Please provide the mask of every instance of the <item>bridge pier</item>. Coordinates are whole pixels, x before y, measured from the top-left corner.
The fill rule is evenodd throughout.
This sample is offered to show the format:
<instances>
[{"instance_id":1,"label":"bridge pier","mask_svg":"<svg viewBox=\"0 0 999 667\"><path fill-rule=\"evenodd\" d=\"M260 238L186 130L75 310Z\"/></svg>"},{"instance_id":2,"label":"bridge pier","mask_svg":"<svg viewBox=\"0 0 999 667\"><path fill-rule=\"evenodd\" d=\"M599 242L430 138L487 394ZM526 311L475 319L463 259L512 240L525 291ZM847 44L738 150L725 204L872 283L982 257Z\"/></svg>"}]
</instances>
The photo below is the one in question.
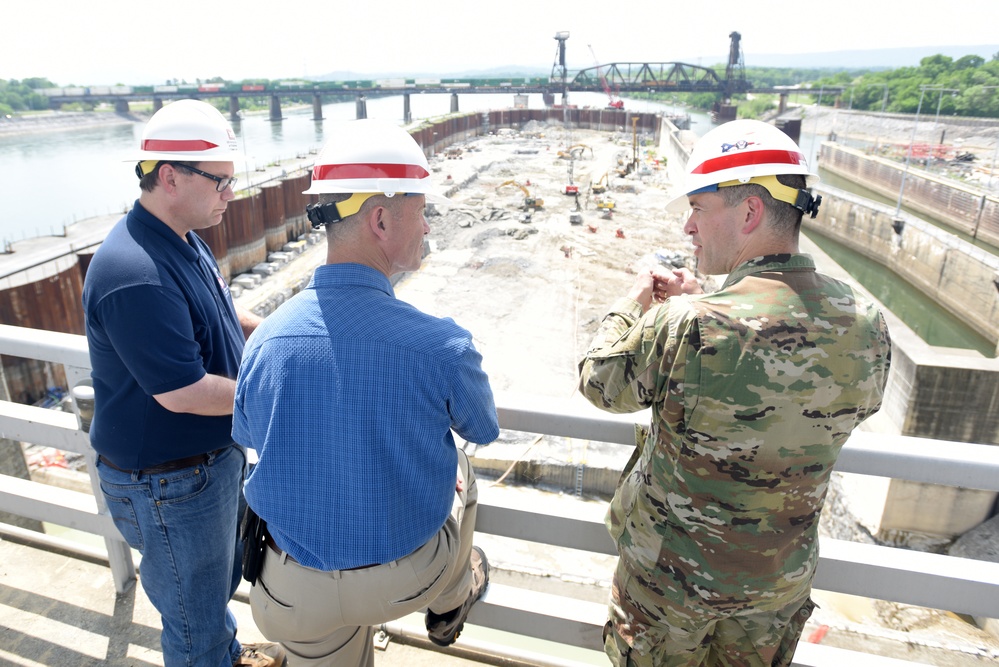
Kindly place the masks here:
<instances>
[{"instance_id":1,"label":"bridge pier","mask_svg":"<svg viewBox=\"0 0 999 667\"><path fill-rule=\"evenodd\" d=\"M452 93L450 103L450 113L459 113L459 108L458 93Z\"/></svg>"},{"instance_id":2,"label":"bridge pier","mask_svg":"<svg viewBox=\"0 0 999 667\"><path fill-rule=\"evenodd\" d=\"M412 121L411 102L409 93L404 93L403 98L404 109L403 110L403 118L405 123L411 123Z\"/></svg>"},{"instance_id":3,"label":"bridge pier","mask_svg":"<svg viewBox=\"0 0 999 667\"><path fill-rule=\"evenodd\" d=\"M163 102L161 98L157 97L153 97L152 104L152 109L153 113L163 108Z\"/></svg>"},{"instance_id":4,"label":"bridge pier","mask_svg":"<svg viewBox=\"0 0 999 667\"><path fill-rule=\"evenodd\" d=\"M322 99L320 93L315 93L313 97L313 120L318 121L323 120L322 109Z\"/></svg>"},{"instance_id":5,"label":"bridge pier","mask_svg":"<svg viewBox=\"0 0 999 667\"><path fill-rule=\"evenodd\" d=\"M786 112L787 108L788 98L788 93L781 92L779 96L778 116L782 115Z\"/></svg>"},{"instance_id":6,"label":"bridge pier","mask_svg":"<svg viewBox=\"0 0 999 667\"><path fill-rule=\"evenodd\" d=\"M367 119L366 106L366 98L363 96L359 96L356 101L355 105L356 109L356 114L355 112L356 119Z\"/></svg>"},{"instance_id":7,"label":"bridge pier","mask_svg":"<svg viewBox=\"0 0 999 667\"><path fill-rule=\"evenodd\" d=\"M283 119L279 97L276 95L272 95L270 99L270 112L269 117L271 121L279 121Z\"/></svg>"},{"instance_id":8,"label":"bridge pier","mask_svg":"<svg viewBox=\"0 0 999 667\"><path fill-rule=\"evenodd\" d=\"M120 99L115 101L115 111L118 113L129 113L130 110L128 101L124 99Z\"/></svg>"},{"instance_id":9,"label":"bridge pier","mask_svg":"<svg viewBox=\"0 0 999 667\"><path fill-rule=\"evenodd\" d=\"M231 95L229 98L229 112L231 121L235 123L240 120L239 115L239 98L235 95Z\"/></svg>"},{"instance_id":10,"label":"bridge pier","mask_svg":"<svg viewBox=\"0 0 999 667\"><path fill-rule=\"evenodd\" d=\"M549 108L554 106L555 101L555 97L554 93L548 92L543 92L542 97L544 106Z\"/></svg>"}]
</instances>

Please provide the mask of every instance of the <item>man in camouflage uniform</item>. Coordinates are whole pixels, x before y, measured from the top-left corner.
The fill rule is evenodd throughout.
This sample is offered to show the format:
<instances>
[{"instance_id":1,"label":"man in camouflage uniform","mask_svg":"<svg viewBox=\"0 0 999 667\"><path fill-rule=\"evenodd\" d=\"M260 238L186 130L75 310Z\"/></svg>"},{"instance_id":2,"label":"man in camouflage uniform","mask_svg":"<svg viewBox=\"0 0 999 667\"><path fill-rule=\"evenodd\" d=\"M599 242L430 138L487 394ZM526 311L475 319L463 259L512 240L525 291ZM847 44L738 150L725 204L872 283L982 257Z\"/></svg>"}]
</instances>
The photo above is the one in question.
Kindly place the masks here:
<instances>
[{"instance_id":1,"label":"man in camouflage uniform","mask_svg":"<svg viewBox=\"0 0 999 667\"><path fill-rule=\"evenodd\" d=\"M653 408L650 429L642 431L609 509L606 523L620 550L604 647L614 665L684 667L701 665L752 667L789 666L800 633L814 606L808 596L818 557L818 522L833 465L852 428L879 409L890 365L890 339L880 311L850 286L817 273L812 258L797 251L802 213L815 214L819 202L805 188L815 180L794 142L772 126L756 121L733 121L707 133L692 152L684 194L667 208L689 203L693 210L683 230L691 236L702 274L728 274L719 292L704 295L688 269L640 274L628 295L614 304L581 364L580 391L596 406L617 414Z\"/></svg>"}]
</instances>

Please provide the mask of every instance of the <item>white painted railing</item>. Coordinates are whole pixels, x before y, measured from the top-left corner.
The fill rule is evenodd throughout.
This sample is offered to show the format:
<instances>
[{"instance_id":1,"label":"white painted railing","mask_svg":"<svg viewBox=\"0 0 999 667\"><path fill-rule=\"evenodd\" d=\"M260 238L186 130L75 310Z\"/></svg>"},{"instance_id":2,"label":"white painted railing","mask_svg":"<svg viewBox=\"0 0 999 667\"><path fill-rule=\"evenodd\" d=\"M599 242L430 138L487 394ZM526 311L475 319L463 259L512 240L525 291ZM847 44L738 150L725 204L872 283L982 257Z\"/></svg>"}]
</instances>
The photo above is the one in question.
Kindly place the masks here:
<instances>
[{"instance_id":1,"label":"white painted railing","mask_svg":"<svg viewBox=\"0 0 999 667\"><path fill-rule=\"evenodd\" d=\"M887 547L823 539L815 588L927 607L987 618L999 618L999 564ZM999 447L856 432L847 442L836 470L999 492ZM606 606L493 583L482 601L473 608L469 623L599 652ZM106 512L96 475L90 474L94 494L81 493L0 474L0 510L104 536L116 590L123 592L134 582L135 571L130 552ZM631 445L637 416L608 415L576 401L498 394L497 406L502 429ZM606 555L616 552L603 524L480 502L476 531ZM95 455L76 415L0 401L0 437L43 445L83 454L92 472ZM0 354L42 360L63 365L71 387L89 380L89 361L85 337L0 325ZM912 664L803 643L796 654L794 664L799 667L828 667L845 664L882 666ZM389 633L405 634L408 630L397 623L384 626ZM570 664L542 660L536 664Z\"/></svg>"}]
</instances>

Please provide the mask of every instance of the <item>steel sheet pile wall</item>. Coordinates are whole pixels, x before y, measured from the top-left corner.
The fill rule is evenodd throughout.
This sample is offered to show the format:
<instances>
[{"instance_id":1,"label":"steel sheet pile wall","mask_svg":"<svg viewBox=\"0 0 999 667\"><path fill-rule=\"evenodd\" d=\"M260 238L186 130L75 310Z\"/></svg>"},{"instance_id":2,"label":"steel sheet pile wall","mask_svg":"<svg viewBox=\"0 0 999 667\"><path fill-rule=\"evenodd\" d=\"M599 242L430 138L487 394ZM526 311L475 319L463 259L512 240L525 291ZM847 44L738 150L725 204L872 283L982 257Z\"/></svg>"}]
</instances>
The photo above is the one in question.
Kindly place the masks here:
<instances>
[{"instance_id":1,"label":"steel sheet pile wall","mask_svg":"<svg viewBox=\"0 0 999 667\"><path fill-rule=\"evenodd\" d=\"M636 128L639 135L652 135L655 143L659 144L661 129L661 117L655 114L635 113L630 111L609 109L547 108L543 109L512 109L496 110L488 112L490 127L519 129L528 122L535 121L542 123L568 123L573 127L601 131L620 131L630 134L632 130L632 118L638 118Z\"/></svg>"},{"instance_id":2,"label":"steel sheet pile wall","mask_svg":"<svg viewBox=\"0 0 999 667\"><path fill-rule=\"evenodd\" d=\"M267 249L264 227L263 199L260 195L232 200L229 204L221 224L226 227L228 235L228 265L229 273L224 273L223 277L228 281L234 276L251 270L253 266L266 261ZM213 253L217 249L212 247Z\"/></svg>"},{"instance_id":3,"label":"steel sheet pile wall","mask_svg":"<svg viewBox=\"0 0 999 667\"><path fill-rule=\"evenodd\" d=\"M0 303L0 324L76 334L85 333L82 299L83 275L73 256L67 256L57 261L31 269L18 276L20 280L15 285L7 278ZM37 360L3 356L2 360L9 393L14 402L30 404L44 398L46 387L66 386L65 374L61 364L52 364Z\"/></svg>"},{"instance_id":4,"label":"steel sheet pile wall","mask_svg":"<svg viewBox=\"0 0 999 667\"><path fill-rule=\"evenodd\" d=\"M895 198L901 191L907 208L918 211L945 222L955 230L994 245L999 245L999 197L987 195L981 191L948 179L942 179L912 166L906 172L904 164L872 156L826 141L821 147L819 161L820 167L838 175L862 183L868 188L885 196ZM902 192L903 176L905 180L905 188Z\"/></svg>"},{"instance_id":5,"label":"steel sheet pile wall","mask_svg":"<svg viewBox=\"0 0 999 667\"><path fill-rule=\"evenodd\" d=\"M270 252L280 251L288 240L285 226L286 221L283 191L282 183L278 182L261 187L258 195L261 200L262 216L264 223L266 249Z\"/></svg>"},{"instance_id":6,"label":"steel sheet pile wall","mask_svg":"<svg viewBox=\"0 0 999 667\"><path fill-rule=\"evenodd\" d=\"M231 276L228 254L229 237L228 230L224 216L222 223L209 228L198 230L196 232L206 243L210 247L219 267L220 271L224 278L228 281Z\"/></svg>"},{"instance_id":7,"label":"steel sheet pile wall","mask_svg":"<svg viewBox=\"0 0 999 667\"><path fill-rule=\"evenodd\" d=\"M482 130L482 120L479 114L465 114L442 119L410 130L411 134L419 145L424 149L424 153L429 157L445 149L450 145L481 134Z\"/></svg>"},{"instance_id":8,"label":"steel sheet pile wall","mask_svg":"<svg viewBox=\"0 0 999 667\"><path fill-rule=\"evenodd\" d=\"M312 230L305 213L305 209L316 197L301 194L309 187L311 179L310 171L299 175L286 178L281 181L286 220L287 240L294 240Z\"/></svg>"}]
</instances>

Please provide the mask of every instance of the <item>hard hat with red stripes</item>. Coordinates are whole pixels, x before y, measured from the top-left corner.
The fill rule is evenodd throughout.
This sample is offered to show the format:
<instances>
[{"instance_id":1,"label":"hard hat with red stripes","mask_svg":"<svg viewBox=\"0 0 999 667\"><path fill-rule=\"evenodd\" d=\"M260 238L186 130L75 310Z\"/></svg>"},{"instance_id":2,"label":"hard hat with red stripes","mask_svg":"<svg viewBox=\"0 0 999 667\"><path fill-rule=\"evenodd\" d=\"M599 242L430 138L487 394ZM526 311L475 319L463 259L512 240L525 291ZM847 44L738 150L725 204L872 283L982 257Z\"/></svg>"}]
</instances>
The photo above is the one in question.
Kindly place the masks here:
<instances>
[{"instance_id":1,"label":"hard hat with red stripes","mask_svg":"<svg viewBox=\"0 0 999 667\"><path fill-rule=\"evenodd\" d=\"M688 195L714 191L718 188L755 183L765 187L776 200L785 202L814 217L821 197L814 197L806 190L800 190L783 185L775 177L779 175L797 174L805 177L806 187L811 187L820 181L818 175L809 170L805 157L796 143L782 131L774 126L757 120L741 119L722 124L705 134L696 144L687 163L687 173L682 188L683 193L667 203L667 211L680 214L688 208Z\"/></svg>"},{"instance_id":2,"label":"hard hat with red stripes","mask_svg":"<svg viewBox=\"0 0 999 667\"><path fill-rule=\"evenodd\" d=\"M216 108L207 103L191 99L183 99L168 104L155 113L144 128L139 151L129 155L125 161L138 161L136 171L139 177L152 172L158 162L165 161L190 162L234 162L245 157L238 147L236 136L230 124Z\"/></svg>"},{"instance_id":3,"label":"hard hat with red stripes","mask_svg":"<svg viewBox=\"0 0 999 667\"><path fill-rule=\"evenodd\" d=\"M309 217L315 227L342 219L357 212L365 200L377 194L388 196L422 194L430 203L447 204L451 201L434 192L429 164L423 151L410 133L395 123L377 119L360 119L341 123L333 128L313 168L311 185L303 194L325 194L350 193L355 195L338 203L314 204L308 207Z\"/></svg>"}]
</instances>

